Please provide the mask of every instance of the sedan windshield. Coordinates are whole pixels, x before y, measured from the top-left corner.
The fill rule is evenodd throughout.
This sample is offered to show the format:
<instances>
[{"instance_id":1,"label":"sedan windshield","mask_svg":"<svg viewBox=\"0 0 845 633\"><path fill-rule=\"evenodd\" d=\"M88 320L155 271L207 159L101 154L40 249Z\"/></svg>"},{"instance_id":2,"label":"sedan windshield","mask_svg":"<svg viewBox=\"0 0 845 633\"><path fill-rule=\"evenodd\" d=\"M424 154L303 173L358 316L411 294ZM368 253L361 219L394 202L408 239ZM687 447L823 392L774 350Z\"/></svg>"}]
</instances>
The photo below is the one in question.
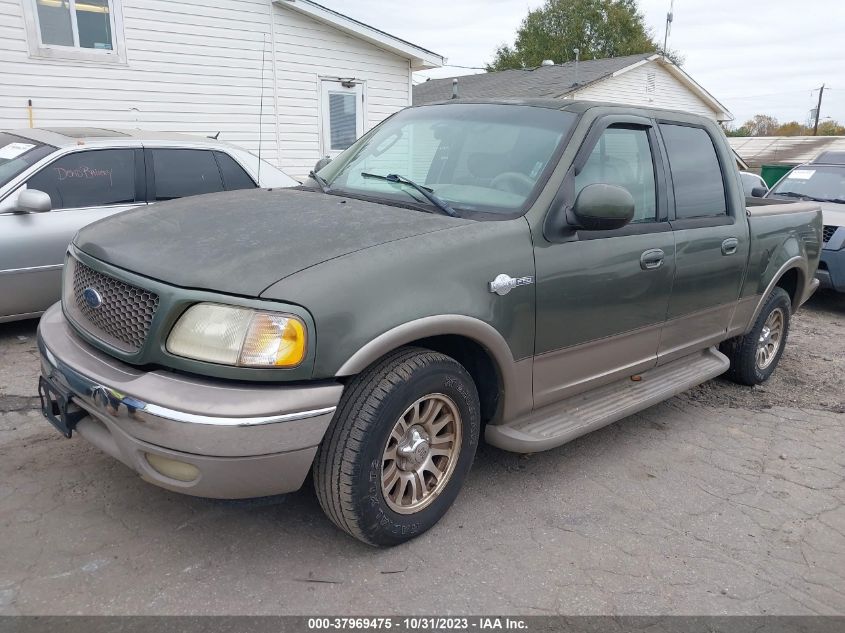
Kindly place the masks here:
<instances>
[{"instance_id":1,"label":"sedan windshield","mask_svg":"<svg viewBox=\"0 0 845 633\"><path fill-rule=\"evenodd\" d=\"M806 165L795 169L791 172L772 189L769 197L805 198L820 201L845 202L845 166L832 166Z\"/></svg>"},{"instance_id":2,"label":"sedan windshield","mask_svg":"<svg viewBox=\"0 0 845 633\"><path fill-rule=\"evenodd\" d=\"M555 162L557 150L576 119L575 115L550 108L487 104L451 104L407 109L389 119L319 172L333 191L372 197L405 204L409 202L432 206L430 193L456 211L481 212L510 215L523 212L526 204L546 179Z\"/></svg>"},{"instance_id":3,"label":"sedan windshield","mask_svg":"<svg viewBox=\"0 0 845 633\"><path fill-rule=\"evenodd\" d=\"M42 144L34 140L4 132L0 132L0 188L20 173L53 151L54 147Z\"/></svg>"}]
</instances>

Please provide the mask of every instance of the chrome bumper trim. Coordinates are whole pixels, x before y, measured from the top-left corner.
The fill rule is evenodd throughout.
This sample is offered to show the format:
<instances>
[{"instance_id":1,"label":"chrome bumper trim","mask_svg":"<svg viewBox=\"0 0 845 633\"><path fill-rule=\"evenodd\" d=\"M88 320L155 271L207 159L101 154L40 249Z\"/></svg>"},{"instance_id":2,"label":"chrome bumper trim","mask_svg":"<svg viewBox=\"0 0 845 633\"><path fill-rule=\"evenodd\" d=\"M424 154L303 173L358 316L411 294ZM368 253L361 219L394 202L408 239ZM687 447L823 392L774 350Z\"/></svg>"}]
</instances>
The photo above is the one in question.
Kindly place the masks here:
<instances>
[{"instance_id":1,"label":"chrome bumper trim","mask_svg":"<svg viewBox=\"0 0 845 633\"><path fill-rule=\"evenodd\" d=\"M142 409L152 415L178 422L222 426L254 426L307 419L334 413L336 406L319 409L272 416L241 418L228 418L205 416L177 411L156 405L145 403L140 403L144 405Z\"/></svg>"},{"instance_id":2,"label":"chrome bumper trim","mask_svg":"<svg viewBox=\"0 0 845 633\"><path fill-rule=\"evenodd\" d=\"M102 407L118 412L122 404L130 413L143 412L156 417L183 423L220 426L256 426L307 419L335 413L335 406L311 410L267 416L237 418L209 416L185 412L145 402L136 398L122 394L113 388L99 384L58 360L39 337L38 344L44 357L50 365L62 374L71 390L88 397Z\"/></svg>"}]
</instances>

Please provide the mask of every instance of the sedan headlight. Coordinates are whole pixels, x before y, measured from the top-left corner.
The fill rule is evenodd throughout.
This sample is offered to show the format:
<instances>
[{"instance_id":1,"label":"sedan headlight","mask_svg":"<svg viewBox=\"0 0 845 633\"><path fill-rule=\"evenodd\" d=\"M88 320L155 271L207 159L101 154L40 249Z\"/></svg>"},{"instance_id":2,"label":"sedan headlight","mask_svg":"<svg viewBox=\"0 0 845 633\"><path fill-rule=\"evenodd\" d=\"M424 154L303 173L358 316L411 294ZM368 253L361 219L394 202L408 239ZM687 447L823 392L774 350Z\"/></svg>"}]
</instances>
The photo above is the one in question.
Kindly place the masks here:
<instances>
[{"instance_id":1,"label":"sedan headlight","mask_svg":"<svg viewBox=\"0 0 845 633\"><path fill-rule=\"evenodd\" d=\"M294 367L304 359L306 350L306 327L300 319L292 315L210 303L200 303L192 306L180 317L168 336L166 347L171 354L202 361L243 367Z\"/></svg>"}]
</instances>

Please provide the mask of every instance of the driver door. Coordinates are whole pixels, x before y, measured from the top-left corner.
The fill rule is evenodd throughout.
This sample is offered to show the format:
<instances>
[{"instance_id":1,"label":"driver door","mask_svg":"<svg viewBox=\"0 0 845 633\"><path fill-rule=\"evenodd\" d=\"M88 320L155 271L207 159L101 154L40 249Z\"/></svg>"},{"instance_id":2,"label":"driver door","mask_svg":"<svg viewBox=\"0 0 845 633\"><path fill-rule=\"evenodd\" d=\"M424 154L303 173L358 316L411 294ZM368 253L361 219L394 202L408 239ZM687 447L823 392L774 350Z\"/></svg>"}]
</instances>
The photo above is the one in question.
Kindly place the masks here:
<instances>
[{"instance_id":1,"label":"driver door","mask_svg":"<svg viewBox=\"0 0 845 633\"><path fill-rule=\"evenodd\" d=\"M582 188L593 183L613 184L627 189L636 201L633 221L622 229L603 231L579 230L564 243L550 243L542 236L535 236L537 315L534 372L535 409L655 366L661 330L666 319L675 267L674 237L668 222L664 169L651 120L613 116L595 122L581 147L563 186L569 190L566 203L570 208Z\"/></svg>"}]
</instances>

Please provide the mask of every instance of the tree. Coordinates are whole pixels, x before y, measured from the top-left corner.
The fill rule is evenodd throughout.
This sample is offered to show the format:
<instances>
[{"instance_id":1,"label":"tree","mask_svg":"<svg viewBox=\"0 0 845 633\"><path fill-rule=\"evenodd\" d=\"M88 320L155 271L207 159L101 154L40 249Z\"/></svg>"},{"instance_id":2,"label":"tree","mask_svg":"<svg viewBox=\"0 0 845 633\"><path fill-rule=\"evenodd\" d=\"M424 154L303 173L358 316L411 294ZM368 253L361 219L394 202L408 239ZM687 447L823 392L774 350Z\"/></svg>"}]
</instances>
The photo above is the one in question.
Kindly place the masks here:
<instances>
[{"instance_id":1,"label":"tree","mask_svg":"<svg viewBox=\"0 0 845 633\"><path fill-rule=\"evenodd\" d=\"M806 126L796 121L792 121L783 124L778 127L774 135L779 136L803 136L811 133Z\"/></svg>"},{"instance_id":2,"label":"tree","mask_svg":"<svg viewBox=\"0 0 845 633\"><path fill-rule=\"evenodd\" d=\"M778 121L775 117L767 115L757 114L751 119L745 122L742 127L747 128L749 136L772 136L776 135L779 125Z\"/></svg>"},{"instance_id":3,"label":"tree","mask_svg":"<svg viewBox=\"0 0 845 633\"><path fill-rule=\"evenodd\" d=\"M841 125L836 121L832 120L826 120L819 123L818 130L818 136L845 136L845 126Z\"/></svg>"},{"instance_id":4,"label":"tree","mask_svg":"<svg viewBox=\"0 0 845 633\"><path fill-rule=\"evenodd\" d=\"M751 136L748 128L744 126L735 129L727 128L723 126L726 136L731 137L746 137Z\"/></svg>"},{"instance_id":5,"label":"tree","mask_svg":"<svg viewBox=\"0 0 845 633\"><path fill-rule=\"evenodd\" d=\"M528 13L518 30L514 46L503 44L497 48L494 61L487 65L487 71L536 67L545 59L553 59L557 64L575 60L574 49L579 49L580 59L584 60L631 55L640 53L657 52L659 47L653 40L635 0L547 0L543 6ZM667 56L674 61L683 61L674 51L667 51Z\"/></svg>"}]
</instances>

